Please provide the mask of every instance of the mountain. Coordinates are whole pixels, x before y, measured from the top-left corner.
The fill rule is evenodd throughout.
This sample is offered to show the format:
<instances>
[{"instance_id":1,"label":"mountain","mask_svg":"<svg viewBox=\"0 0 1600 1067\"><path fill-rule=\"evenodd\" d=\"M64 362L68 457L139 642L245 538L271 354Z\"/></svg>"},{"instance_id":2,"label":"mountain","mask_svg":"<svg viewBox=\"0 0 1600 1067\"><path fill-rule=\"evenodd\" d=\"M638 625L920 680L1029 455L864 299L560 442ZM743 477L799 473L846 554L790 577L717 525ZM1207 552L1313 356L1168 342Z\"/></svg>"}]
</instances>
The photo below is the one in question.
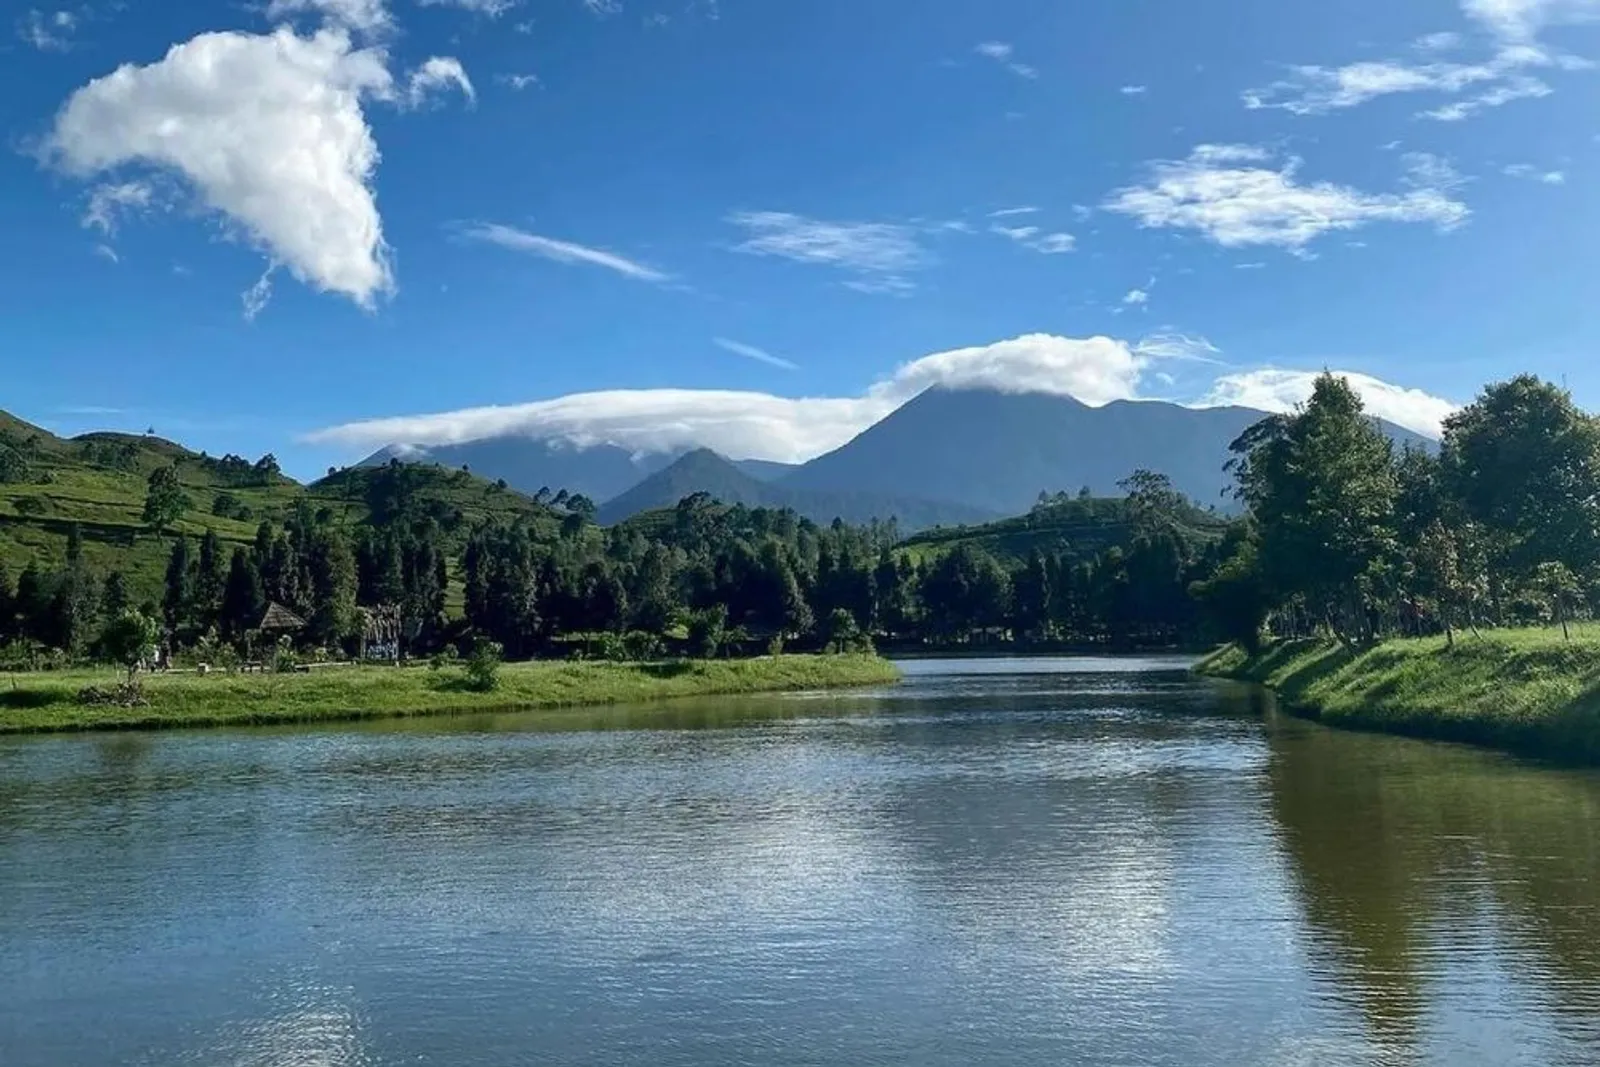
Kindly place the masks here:
<instances>
[{"instance_id":1,"label":"mountain","mask_svg":"<svg viewBox=\"0 0 1600 1067\"><path fill-rule=\"evenodd\" d=\"M532 495L542 488L580 493L596 501L611 499L674 461L676 453L639 454L610 444L583 447L555 439L539 439L517 436L503 436L450 445L429 446L391 445L368 457L359 466L380 466L395 458L408 463L431 463L450 468L465 468L489 481L504 480L510 488Z\"/></svg>"},{"instance_id":2,"label":"mountain","mask_svg":"<svg viewBox=\"0 0 1600 1067\"><path fill-rule=\"evenodd\" d=\"M837 450L812 460L778 483L791 490L895 494L953 502L999 514L1027 512L1043 490L1075 492L1086 485L1097 498L1120 495L1116 484L1140 467L1166 474L1178 489L1202 505L1221 505L1232 480L1224 469L1230 443L1265 413L1241 407L1198 409L1155 401L1120 401L1094 408L1070 397L1038 393L1016 394L937 387L926 391ZM1400 443L1424 443L1424 439L1398 427L1381 424Z\"/></svg>"},{"instance_id":3,"label":"mountain","mask_svg":"<svg viewBox=\"0 0 1600 1067\"><path fill-rule=\"evenodd\" d=\"M764 482L775 482L796 471L799 465L774 461L749 459L732 461L733 465L746 474Z\"/></svg>"},{"instance_id":4,"label":"mountain","mask_svg":"<svg viewBox=\"0 0 1600 1067\"><path fill-rule=\"evenodd\" d=\"M938 525L982 522L997 516L981 509L939 501L919 500L891 492L846 492L794 489L783 483L765 482L741 469L740 465L706 448L690 452L599 508L598 521L605 525L618 523L646 511L676 506L680 500L700 491L723 503L772 508L790 508L805 517L824 524L838 517L849 523L864 523L874 519L895 518L903 530L918 530Z\"/></svg>"}]
</instances>

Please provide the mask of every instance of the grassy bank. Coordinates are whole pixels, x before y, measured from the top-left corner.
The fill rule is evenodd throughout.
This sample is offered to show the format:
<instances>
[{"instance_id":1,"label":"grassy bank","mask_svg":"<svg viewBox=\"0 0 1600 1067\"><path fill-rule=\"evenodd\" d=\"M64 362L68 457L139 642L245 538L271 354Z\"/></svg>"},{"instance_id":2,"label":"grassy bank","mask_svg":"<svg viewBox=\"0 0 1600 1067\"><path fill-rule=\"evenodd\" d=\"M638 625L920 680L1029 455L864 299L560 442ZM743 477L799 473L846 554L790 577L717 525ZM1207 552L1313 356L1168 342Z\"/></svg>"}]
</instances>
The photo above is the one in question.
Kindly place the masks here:
<instances>
[{"instance_id":1,"label":"grassy bank","mask_svg":"<svg viewBox=\"0 0 1600 1067\"><path fill-rule=\"evenodd\" d=\"M1557 630L1534 629L1459 635L1453 650L1443 638L1391 640L1354 650L1326 641L1279 642L1251 658L1236 646L1222 649L1196 666L1198 673L1261 683L1275 690L1288 710L1337 726L1384 731L1418 737L1470 743L1571 762L1600 763L1600 626L1574 627L1570 642Z\"/></svg>"},{"instance_id":2,"label":"grassy bank","mask_svg":"<svg viewBox=\"0 0 1600 1067\"><path fill-rule=\"evenodd\" d=\"M143 729L332 721L472 712L533 710L640 702L686 696L788 691L887 684L898 680L898 670L887 661L873 656L782 656L757 659L630 664L575 662L512 664L501 669L497 689L480 693L467 688L458 670L379 667L332 668L308 674L256 675L169 675L144 678L147 707L82 707L75 697L87 685L113 686L119 679L113 671L0 675L0 733L111 729Z\"/></svg>"}]
</instances>

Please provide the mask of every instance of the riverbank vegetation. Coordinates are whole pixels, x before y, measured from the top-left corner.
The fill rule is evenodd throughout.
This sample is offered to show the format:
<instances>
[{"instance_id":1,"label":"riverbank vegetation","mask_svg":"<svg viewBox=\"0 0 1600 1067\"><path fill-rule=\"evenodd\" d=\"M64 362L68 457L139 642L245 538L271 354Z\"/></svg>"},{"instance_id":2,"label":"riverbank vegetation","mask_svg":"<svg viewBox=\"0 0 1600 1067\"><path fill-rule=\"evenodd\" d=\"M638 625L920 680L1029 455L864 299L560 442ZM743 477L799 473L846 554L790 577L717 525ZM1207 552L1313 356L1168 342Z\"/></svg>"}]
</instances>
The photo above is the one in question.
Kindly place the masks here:
<instances>
[{"instance_id":1,"label":"riverbank vegetation","mask_svg":"<svg viewBox=\"0 0 1600 1067\"><path fill-rule=\"evenodd\" d=\"M1330 639L1284 640L1250 654L1234 644L1202 662L1197 669L1203 674L1261 683L1273 689L1288 709L1331 725L1475 744L1573 762L1600 763L1600 623L1572 627L1569 640L1557 629L1496 629L1451 645L1444 636L1389 639L1355 647Z\"/></svg>"},{"instance_id":2,"label":"riverbank vegetation","mask_svg":"<svg viewBox=\"0 0 1600 1067\"><path fill-rule=\"evenodd\" d=\"M635 703L689 696L811 690L892 684L900 675L890 662L869 654L821 656L789 655L738 660L668 661L657 663L558 662L508 664L496 670L493 685L483 686L465 669L446 667L339 666L294 673L236 674L169 673L145 678L139 702L86 703L80 698L86 690L111 691L120 683L118 673L105 669L0 675L0 733L37 732L116 728L157 728L338 721L486 711L517 711Z\"/></svg>"},{"instance_id":3,"label":"riverbank vegetation","mask_svg":"<svg viewBox=\"0 0 1600 1067\"><path fill-rule=\"evenodd\" d=\"M1293 706L1335 722L1555 754L1600 758L1600 636L1581 621L1600 617L1600 421L1578 409L1565 391L1528 375L1490 386L1471 404L1446 419L1440 448L1399 450L1364 416L1361 402L1346 380L1324 375L1303 410L1261 421L1235 443L1233 465L1247 516L1234 554L1194 592L1238 646L1202 665L1203 670L1267 682Z\"/></svg>"}]
</instances>

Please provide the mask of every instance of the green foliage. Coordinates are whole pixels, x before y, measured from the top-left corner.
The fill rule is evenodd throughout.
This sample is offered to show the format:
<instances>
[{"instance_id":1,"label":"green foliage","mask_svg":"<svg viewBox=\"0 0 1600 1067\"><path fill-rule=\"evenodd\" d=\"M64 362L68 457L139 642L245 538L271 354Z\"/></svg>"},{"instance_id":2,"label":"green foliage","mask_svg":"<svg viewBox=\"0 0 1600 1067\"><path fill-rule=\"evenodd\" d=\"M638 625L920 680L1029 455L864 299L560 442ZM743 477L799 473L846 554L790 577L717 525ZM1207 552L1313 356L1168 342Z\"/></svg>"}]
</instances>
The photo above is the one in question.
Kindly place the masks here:
<instances>
[{"instance_id":1,"label":"green foliage","mask_svg":"<svg viewBox=\"0 0 1600 1067\"><path fill-rule=\"evenodd\" d=\"M181 486L176 466L161 466L152 471L147 481L147 488L142 515L143 522L158 534L162 534L184 516L192 505L190 499Z\"/></svg>"},{"instance_id":2,"label":"green foliage","mask_svg":"<svg viewBox=\"0 0 1600 1067\"><path fill-rule=\"evenodd\" d=\"M717 604L690 614L687 637L690 654L700 659L710 659L721 655L728 641L727 610L723 604Z\"/></svg>"},{"instance_id":3,"label":"green foliage","mask_svg":"<svg viewBox=\"0 0 1600 1067\"><path fill-rule=\"evenodd\" d=\"M153 657L159 637L158 623L134 609L126 609L106 624L100 636L100 644L109 659L127 668L130 682L141 663Z\"/></svg>"},{"instance_id":4,"label":"green foliage","mask_svg":"<svg viewBox=\"0 0 1600 1067\"><path fill-rule=\"evenodd\" d=\"M490 692L498 688L500 670L503 658L503 648L497 642L480 638L474 642L472 649L465 662L465 676L468 688L476 692Z\"/></svg>"}]
</instances>

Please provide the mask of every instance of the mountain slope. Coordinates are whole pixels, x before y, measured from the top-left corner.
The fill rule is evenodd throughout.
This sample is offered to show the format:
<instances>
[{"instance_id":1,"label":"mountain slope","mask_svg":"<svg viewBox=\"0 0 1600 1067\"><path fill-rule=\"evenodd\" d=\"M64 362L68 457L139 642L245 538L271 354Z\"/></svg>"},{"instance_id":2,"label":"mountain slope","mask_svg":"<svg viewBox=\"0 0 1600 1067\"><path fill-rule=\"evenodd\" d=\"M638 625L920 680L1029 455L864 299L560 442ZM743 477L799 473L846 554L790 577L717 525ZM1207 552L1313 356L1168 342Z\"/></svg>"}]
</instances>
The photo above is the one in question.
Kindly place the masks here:
<instances>
[{"instance_id":1,"label":"mountain slope","mask_svg":"<svg viewBox=\"0 0 1600 1067\"><path fill-rule=\"evenodd\" d=\"M400 445L387 447L364 460L359 466L380 466L397 457L404 462L437 464L449 468L465 468L489 481L504 480L510 488L532 495L542 488L580 493L594 500L609 500L672 462L677 457L667 453L640 455L610 444L581 447L559 440L504 436L457 444L422 447Z\"/></svg>"},{"instance_id":2,"label":"mountain slope","mask_svg":"<svg viewBox=\"0 0 1600 1067\"><path fill-rule=\"evenodd\" d=\"M1168 475L1177 489L1203 505L1222 505L1231 480L1224 468L1230 443L1265 413L1240 407L1197 409L1156 401L1118 401L1096 409L1069 397L1036 393L1008 394L985 390L954 390L936 387L923 393L840 448L806 464L779 484L800 491L892 492L912 497L950 501L1004 515L1028 511L1043 490L1075 492L1086 485L1094 496L1119 496L1117 483L1140 467ZM1385 424L1384 429L1402 443L1423 441L1416 434Z\"/></svg>"},{"instance_id":3,"label":"mountain slope","mask_svg":"<svg viewBox=\"0 0 1600 1067\"><path fill-rule=\"evenodd\" d=\"M936 501L919 500L891 492L841 492L826 490L798 490L781 483L767 483L744 472L739 465L706 448L687 453L676 462L601 506L598 519L605 526L621 522L645 511L673 507L685 497L701 491L723 503L772 508L790 508L805 517L824 524L838 518L850 523L864 523L874 519L895 518L904 530L917 530L937 525L981 522L996 516L979 509Z\"/></svg>"}]
</instances>

